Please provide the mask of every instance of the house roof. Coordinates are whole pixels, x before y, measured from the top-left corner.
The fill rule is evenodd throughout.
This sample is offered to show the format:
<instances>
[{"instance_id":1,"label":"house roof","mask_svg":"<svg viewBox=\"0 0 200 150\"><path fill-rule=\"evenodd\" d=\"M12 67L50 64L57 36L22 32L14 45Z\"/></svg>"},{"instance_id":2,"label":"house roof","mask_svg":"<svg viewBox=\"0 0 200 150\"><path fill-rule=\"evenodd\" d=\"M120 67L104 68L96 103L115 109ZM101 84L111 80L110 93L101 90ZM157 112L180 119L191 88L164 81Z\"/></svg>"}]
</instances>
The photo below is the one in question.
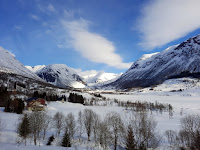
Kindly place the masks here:
<instances>
[{"instance_id":1,"label":"house roof","mask_svg":"<svg viewBox=\"0 0 200 150\"><path fill-rule=\"evenodd\" d=\"M41 105L46 105L46 101L45 100L41 98L34 97L32 98L28 98L30 99L26 100L27 104L27 107L31 107L35 105L39 106L39 105L43 106Z\"/></svg>"},{"instance_id":2,"label":"house roof","mask_svg":"<svg viewBox=\"0 0 200 150\"><path fill-rule=\"evenodd\" d=\"M25 101L30 102L34 100L37 100L39 98L37 97L33 97L28 99Z\"/></svg>"},{"instance_id":3,"label":"house roof","mask_svg":"<svg viewBox=\"0 0 200 150\"><path fill-rule=\"evenodd\" d=\"M57 100L61 100L65 98L64 97L61 97L57 98Z\"/></svg>"}]
</instances>

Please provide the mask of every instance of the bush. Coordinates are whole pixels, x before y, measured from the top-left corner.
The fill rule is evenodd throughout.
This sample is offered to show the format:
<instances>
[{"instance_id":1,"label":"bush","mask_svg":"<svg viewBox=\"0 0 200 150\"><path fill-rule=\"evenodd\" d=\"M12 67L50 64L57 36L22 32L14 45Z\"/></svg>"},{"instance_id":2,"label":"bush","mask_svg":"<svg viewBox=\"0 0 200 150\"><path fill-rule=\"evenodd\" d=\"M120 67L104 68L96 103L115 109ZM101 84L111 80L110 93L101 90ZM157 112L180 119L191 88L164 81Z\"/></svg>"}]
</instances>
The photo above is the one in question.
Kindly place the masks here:
<instances>
[{"instance_id":1,"label":"bush","mask_svg":"<svg viewBox=\"0 0 200 150\"><path fill-rule=\"evenodd\" d=\"M47 145L51 145L51 144L54 140L55 139L53 134L52 136L50 136L48 140Z\"/></svg>"}]
</instances>

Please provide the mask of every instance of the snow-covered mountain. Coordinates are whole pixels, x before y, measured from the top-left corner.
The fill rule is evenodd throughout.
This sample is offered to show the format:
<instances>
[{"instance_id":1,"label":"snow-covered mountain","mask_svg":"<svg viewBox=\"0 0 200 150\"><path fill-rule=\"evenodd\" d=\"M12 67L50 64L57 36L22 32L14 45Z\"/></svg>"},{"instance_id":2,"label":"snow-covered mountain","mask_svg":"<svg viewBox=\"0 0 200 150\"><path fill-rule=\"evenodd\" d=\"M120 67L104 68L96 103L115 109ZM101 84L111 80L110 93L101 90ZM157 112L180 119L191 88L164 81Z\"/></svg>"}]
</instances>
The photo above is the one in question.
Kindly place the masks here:
<instances>
[{"instance_id":1,"label":"snow-covered mountain","mask_svg":"<svg viewBox=\"0 0 200 150\"><path fill-rule=\"evenodd\" d=\"M44 65L38 65L34 66L24 66L33 72L35 73L40 70L44 68L46 66Z\"/></svg>"},{"instance_id":2,"label":"snow-covered mountain","mask_svg":"<svg viewBox=\"0 0 200 150\"><path fill-rule=\"evenodd\" d=\"M41 81L45 82L34 73L27 69L23 64L18 61L12 53L4 49L5 48L0 47L0 72L1 72L9 74L14 74L23 76L29 78L40 81Z\"/></svg>"},{"instance_id":3,"label":"snow-covered mountain","mask_svg":"<svg viewBox=\"0 0 200 150\"><path fill-rule=\"evenodd\" d=\"M39 77L52 84L63 88L69 87L80 88L84 88L85 86L85 84L83 80L73 69L69 67L64 64L52 64L54 65L49 65L45 66L41 65L33 67L26 67L29 68L39 76Z\"/></svg>"},{"instance_id":4,"label":"snow-covered mountain","mask_svg":"<svg viewBox=\"0 0 200 150\"><path fill-rule=\"evenodd\" d=\"M88 76L84 78L85 77L83 77L86 82L88 85L89 86L98 86L111 83L112 82L113 82L118 79L121 75L122 74L108 73L107 73L103 71L101 71L97 72L98 73L91 75L93 76Z\"/></svg>"},{"instance_id":5,"label":"snow-covered mountain","mask_svg":"<svg viewBox=\"0 0 200 150\"><path fill-rule=\"evenodd\" d=\"M145 87L159 84L165 81L166 79L176 77L180 77L193 76L200 77L200 35L199 35L192 38L191 38L180 44L175 46L172 46L161 52L157 53L150 54L144 55L135 62L133 64L121 77L114 82L106 86L110 86L120 88Z\"/></svg>"},{"instance_id":6,"label":"snow-covered mountain","mask_svg":"<svg viewBox=\"0 0 200 150\"><path fill-rule=\"evenodd\" d=\"M88 71L82 71L81 69L77 69L71 68L65 65L51 65L51 72L57 72L58 67L60 71L58 72L65 72L66 68L68 71L72 73L68 73L64 75L60 76L59 82L65 80L65 82L67 82L66 80L70 80L68 82L74 82L74 80L72 76L71 74L76 74L80 77L77 78L79 83L81 80L81 84L83 83L84 85L74 84L73 83L73 87L81 88L85 87L85 86L85 82L86 83L88 87L101 86L105 84L108 84L115 81L116 80L122 75L122 73L118 74L112 73L107 73L103 71L90 70ZM44 79L40 74L41 70L44 70L41 72L46 72L44 68L48 67L44 65L38 65L36 66L26 66L28 69L35 73L39 76ZM47 81L48 79L45 79L48 83L52 81ZM53 82L54 85L58 85L57 84ZM71 76L71 77L68 78L68 76ZM66 79L61 79L61 78L65 78ZM70 86L70 84L65 84L68 85ZM78 80L81 79L80 81ZM60 87L60 82L59 84ZM57 76L56 74L55 76ZM57 82L56 80L55 82ZM62 85L61 87L63 87ZM64 71L61 71L62 70Z\"/></svg>"}]
</instances>

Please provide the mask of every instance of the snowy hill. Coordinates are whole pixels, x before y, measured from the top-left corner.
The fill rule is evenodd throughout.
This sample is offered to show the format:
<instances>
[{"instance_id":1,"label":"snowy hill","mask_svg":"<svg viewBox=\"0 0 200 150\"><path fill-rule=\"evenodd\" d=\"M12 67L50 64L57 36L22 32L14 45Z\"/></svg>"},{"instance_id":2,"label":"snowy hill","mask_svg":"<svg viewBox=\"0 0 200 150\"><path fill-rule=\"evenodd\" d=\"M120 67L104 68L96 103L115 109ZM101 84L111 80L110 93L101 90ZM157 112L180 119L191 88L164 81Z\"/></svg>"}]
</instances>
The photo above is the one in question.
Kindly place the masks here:
<instances>
[{"instance_id":1,"label":"snowy hill","mask_svg":"<svg viewBox=\"0 0 200 150\"><path fill-rule=\"evenodd\" d=\"M29 70L21 63L17 60L16 59L13 54L1 47L0 48L0 72L6 73L9 74L14 74L19 75L33 79L44 82L44 81L35 74Z\"/></svg>"},{"instance_id":2,"label":"snowy hill","mask_svg":"<svg viewBox=\"0 0 200 150\"><path fill-rule=\"evenodd\" d=\"M64 88L69 87L80 88L84 88L85 86L85 84L82 78L71 68L63 64L52 64L54 65L49 65L42 67L44 66L35 67L31 67L36 70L38 71L34 72L41 78L50 83L57 86ZM40 68L42 69L37 69Z\"/></svg>"},{"instance_id":3,"label":"snowy hill","mask_svg":"<svg viewBox=\"0 0 200 150\"><path fill-rule=\"evenodd\" d=\"M172 46L161 52L157 53L150 54L144 55L139 59L135 62L133 64L121 77L114 82L106 86L108 86L117 87L122 89L125 88L140 87L144 87L151 86L163 83L166 79L176 77L184 77L191 76L200 77L199 72L200 74L200 35L199 35L192 38L191 38L180 44L175 46Z\"/></svg>"}]
</instances>

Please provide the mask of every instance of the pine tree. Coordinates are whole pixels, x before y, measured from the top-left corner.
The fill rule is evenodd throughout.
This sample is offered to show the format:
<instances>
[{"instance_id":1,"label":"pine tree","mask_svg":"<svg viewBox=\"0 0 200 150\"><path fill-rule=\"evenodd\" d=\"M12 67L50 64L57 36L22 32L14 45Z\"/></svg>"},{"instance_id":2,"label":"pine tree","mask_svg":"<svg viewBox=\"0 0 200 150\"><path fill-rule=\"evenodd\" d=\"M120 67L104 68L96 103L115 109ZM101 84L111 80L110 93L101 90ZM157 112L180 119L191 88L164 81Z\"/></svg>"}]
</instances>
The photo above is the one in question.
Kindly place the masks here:
<instances>
[{"instance_id":1,"label":"pine tree","mask_svg":"<svg viewBox=\"0 0 200 150\"><path fill-rule=\"evenodd\" d=\"M62 142L62 146L65 147L71 147L71 141L69 133L69 129L67 127L65 133L66 134L64 134Z\"/></svg>"},{"instance_id":2,"label":"pine tree","mask_svg":"<svg viewBox=\"0 0 200 150\"><path fill-rule=\"evenodd\" d=\"M136 145L133 133L133 132L132 128L129 124L126 138L126 150L137 150L136 147Z\"/></svg>"},{"instance_id":3,"label":"pine tree","mask_svg":"<svg viewBox=\"0 0 200 150\"><path fill-rule=\"evenodd\" d=\"M24 114L24 115L21 122L19 123L18 128L18 132L19 136L23 138L25 141L25 146L26 144L26 140L28 136L31 132L30 128L30 124L29 119L27 114Z\"/></svg>"}]
</instances>

